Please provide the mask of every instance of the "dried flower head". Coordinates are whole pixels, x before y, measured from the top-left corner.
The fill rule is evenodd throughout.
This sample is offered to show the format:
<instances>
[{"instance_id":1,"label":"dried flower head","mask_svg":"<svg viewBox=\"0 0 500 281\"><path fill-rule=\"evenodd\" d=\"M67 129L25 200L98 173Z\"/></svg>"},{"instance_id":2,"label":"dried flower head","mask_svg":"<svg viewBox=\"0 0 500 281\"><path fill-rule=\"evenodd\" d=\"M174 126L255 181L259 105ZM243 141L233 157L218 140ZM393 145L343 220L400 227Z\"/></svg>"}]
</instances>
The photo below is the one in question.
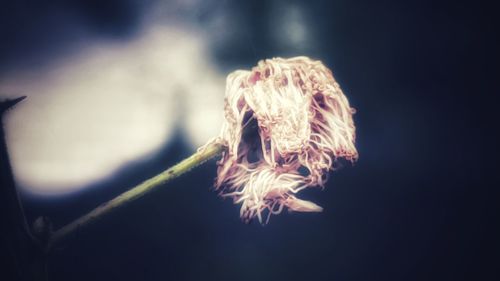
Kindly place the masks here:
<instances>
[{"instance_id":1,"label":"dried flower head","mask_svg":"<svg viewBox=\"0 0 500 281\"><path fill-rule=\"evenodd\" d=\"M225 120L220 136L215 141L221 142L228 147L219 163L216 187L222 197L232 197L235 203L241 203L240 217L247 222L256 216L261 223L267 223L271 214L279 214L285 207L292 211L309 212L318 212L323 209L314 203L296 198L296 194L305 188L315 186L323 187L336 159L343 158L354 161L358 155L355 146L355 128L352 117L354 112L331 72L319 61L315 61L305 57L295 57L289 59L277 58L260 61L251 71L238 70L230 74L227 78L225 101Z\"/></svg>"}]
</instances>

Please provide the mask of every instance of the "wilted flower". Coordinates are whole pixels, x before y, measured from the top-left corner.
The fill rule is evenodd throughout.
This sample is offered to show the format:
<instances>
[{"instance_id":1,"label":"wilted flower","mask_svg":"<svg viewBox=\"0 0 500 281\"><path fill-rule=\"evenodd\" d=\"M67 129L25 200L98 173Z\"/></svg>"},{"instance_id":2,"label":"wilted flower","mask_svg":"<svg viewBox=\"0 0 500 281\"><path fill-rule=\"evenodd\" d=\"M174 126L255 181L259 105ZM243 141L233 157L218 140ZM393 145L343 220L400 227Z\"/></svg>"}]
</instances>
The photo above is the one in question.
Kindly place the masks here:
<instances>
[{"instance_id":1,"label":"wilted flower","mask_svg":"<svg viewBox=\"0 0 500 281\"><path fill-rule=\"evenodd\" d=\"M354 111L329 70L319 61L315 61L305 57L297 57L288 59L277 58L260 61L251 71L238 70L228 75L225 98L225 120L220 136L215 141L223 143L227 148L218 164L218 176L216 182L216 188L223 197L232 197L235 203L241 203L240 217L247 222L256 216L261 223L267 223L271 214L279 214L285 207L292 211L309 212L318 212L323 209L314 203L296 198L296 194L305 188L315 186L323 187L336 159L343 158L354 161L358 156L355 146L355 128L352 118Z\"/></svg>"}]
</instances>

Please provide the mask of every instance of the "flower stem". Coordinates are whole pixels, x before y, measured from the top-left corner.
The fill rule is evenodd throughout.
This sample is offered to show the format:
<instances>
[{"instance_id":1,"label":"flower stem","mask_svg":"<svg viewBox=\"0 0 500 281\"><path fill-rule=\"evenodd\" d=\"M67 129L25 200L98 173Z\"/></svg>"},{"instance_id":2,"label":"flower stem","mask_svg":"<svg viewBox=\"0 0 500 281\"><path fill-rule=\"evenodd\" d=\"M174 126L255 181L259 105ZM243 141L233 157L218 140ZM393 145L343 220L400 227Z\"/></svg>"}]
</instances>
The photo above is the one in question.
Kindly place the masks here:
<instances>
[{"instance_id":1,"label":"flower stem","mask_svg":"<svg viewBox=\"0 0 500 281\"><path fill-rule=\"evenodd\" d=\"M198 151L189 157L159 174L147 180L109 201L102 204L91 211L56 231L52 233L50 240L48 244L48 248L77 230L79 228L94 222L104 215L125 205L133 201L158 188L164 184L198 166L210 159L219 155L224 151L225 147L221 144L213 143Z\"/></svg>"}]
</instances>

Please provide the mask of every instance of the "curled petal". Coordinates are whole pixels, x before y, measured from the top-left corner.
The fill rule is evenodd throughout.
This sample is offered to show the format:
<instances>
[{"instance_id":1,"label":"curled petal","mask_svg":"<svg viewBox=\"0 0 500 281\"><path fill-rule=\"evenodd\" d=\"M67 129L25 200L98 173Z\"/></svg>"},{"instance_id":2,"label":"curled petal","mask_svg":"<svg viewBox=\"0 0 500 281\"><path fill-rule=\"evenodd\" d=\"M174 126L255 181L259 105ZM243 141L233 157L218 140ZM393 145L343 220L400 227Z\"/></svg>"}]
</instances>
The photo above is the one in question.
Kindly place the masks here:
<instances>
[{"instance_id":1,"label":"curled petal","mask_svg":"<svg viewBox=\"0 0 500 281\"><path fill-rule=\"evenodd\" d=\"M305 212L322 212L323 208L320 206L310 201L302 200L297 198L293 198L285 201L285 205L287 206L290 211Z\"/></svg>"}]
</instances>

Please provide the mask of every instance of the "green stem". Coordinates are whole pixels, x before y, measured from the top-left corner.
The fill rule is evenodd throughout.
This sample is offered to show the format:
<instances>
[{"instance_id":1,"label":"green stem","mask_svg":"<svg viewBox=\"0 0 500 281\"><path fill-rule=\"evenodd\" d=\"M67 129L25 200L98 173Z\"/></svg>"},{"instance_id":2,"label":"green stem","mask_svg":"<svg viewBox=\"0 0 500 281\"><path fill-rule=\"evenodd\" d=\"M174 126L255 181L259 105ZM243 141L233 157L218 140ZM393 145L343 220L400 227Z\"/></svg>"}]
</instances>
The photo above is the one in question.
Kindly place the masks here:
<instances>
[{"instance_id":1,"label":"green stem","mask_svg":"<svg viewBox=\"0 0 500 281\"><path fill-rule=\"evenodd\" d=\"M51 236L48 247L53 245L79 228L94 222L104 215L129 203L137 199L154 190L173 179L187 172L210 159L219 155L223 152L225 148L223 145L214 143L195 153L174 166L155 176L147 180L109 201L104 203L93 210L54 232Z\"/></svg>"}]
</instances>

